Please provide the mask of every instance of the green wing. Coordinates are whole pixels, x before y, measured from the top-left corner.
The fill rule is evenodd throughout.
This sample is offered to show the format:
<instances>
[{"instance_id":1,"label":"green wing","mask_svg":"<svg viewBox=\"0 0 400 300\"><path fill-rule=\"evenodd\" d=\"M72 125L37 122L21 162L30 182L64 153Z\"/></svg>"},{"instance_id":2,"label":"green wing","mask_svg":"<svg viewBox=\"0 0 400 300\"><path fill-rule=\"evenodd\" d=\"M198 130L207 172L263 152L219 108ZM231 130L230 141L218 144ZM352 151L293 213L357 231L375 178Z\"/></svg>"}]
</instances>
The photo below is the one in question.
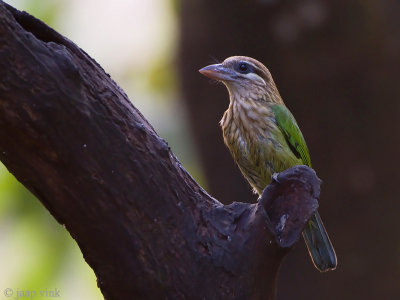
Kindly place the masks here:
<instances>
[{"instance_id":1,"label":"green wing","mask_svg":"<svg viewBox=\"0 0 400 300\"><path fill-rule=\"evenodd\" d=\"M311 163L309 154L307 146L303 136L293 116L289 110L283 105L276 104L272 106L272 110L274 114L276 122L281 131L283 132L287 142L290 147L295 155L303 161L304 165L311 167Z\"/></svg>"},{"instance_id":2,"label":"green wing","mask_svg":"<svg viewBox=\"0 0 400 300\"><path fill-rule=\"evenodd\" d=\"M337 265L337 258L335 252L328 235L317 211L311 216L311 217L304 229L303 234L309 252L315 266L322 272L335 269ZM310 156L303 136L293 116L285 106L276 104L272 108L277 125L283 133L289 146L297 157L302 159L303 163L311 168Z\"/></svg>"}]
</instances>

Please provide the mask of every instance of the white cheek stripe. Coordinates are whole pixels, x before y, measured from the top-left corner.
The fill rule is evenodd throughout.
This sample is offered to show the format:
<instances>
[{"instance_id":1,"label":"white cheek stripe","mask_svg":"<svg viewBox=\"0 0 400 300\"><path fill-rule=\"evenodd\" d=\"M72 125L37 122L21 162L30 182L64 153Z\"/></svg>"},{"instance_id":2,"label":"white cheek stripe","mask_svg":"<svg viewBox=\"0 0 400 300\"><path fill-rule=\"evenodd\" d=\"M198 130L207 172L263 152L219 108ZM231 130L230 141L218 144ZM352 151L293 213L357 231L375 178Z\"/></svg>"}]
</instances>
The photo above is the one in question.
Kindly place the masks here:
<instances>
[{"instance_id":1,"label":"white cheek stripe","mask_svg":"<svg viewBox=\"0 0 400 300\"><path fill-rule=\"evenodd\" d=\"M250 73L248 74L243 74L242 76L247 78L252 81L262 83L263 85L267 85L266 84L263 78L262 78L258 75L254 73Z\"/></svg>"}]
</instances>

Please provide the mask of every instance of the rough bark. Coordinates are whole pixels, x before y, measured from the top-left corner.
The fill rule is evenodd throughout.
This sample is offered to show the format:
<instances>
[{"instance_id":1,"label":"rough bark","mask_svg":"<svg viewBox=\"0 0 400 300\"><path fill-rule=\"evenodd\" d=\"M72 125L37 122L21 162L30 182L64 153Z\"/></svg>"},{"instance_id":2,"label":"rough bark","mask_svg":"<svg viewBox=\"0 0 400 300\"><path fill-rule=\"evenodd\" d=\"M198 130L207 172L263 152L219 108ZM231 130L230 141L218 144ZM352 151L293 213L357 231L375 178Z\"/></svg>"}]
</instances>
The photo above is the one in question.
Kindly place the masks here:
<instances>
[{"instance_id":1,"label":"rough bark","mask_svg":"<svg viewBox=\"0 0 400 300\"><path fill-rule=\"evenodd\" d=\"M273 298L277 272L284 256L297 240L307 219L317 208L320 182L313 170L303 166L293 168L281 173L265 191L257 204L235 203L225 206L211 197L190 177L170 150L166 142L159 137L123 92L94 60L70 41L29 15L0 2L0 159L15 176L21 182L43 203L54 217L67 229L78 244L87 262L94 270L105 299L258 299Z\"/></svg>"},{"instance_id":2,"label":"rough bark","mask_svg":"<svg viewBox=\"0 0 400 300\"><path fill-rule=\"evenodd\" d=\"M393 267L399 256L397 237L400 233L400 220L397 215L400 210L400 174L397 161L400 150L397 121L400 113L400 73L400 1L388 0L361 1L357 0L302 0L298 1L246 0L212 0L192 1L181 1L180 46L181 83L185 104L189 109L192 133L206 173L207 183L213 196L221 200L237 201L251 198L251 192L240 174L222 140L222 135L218 123L229 102L226 89L223 85L210 87L210 82L192 71L213 62L214 57L220 61L231 55L248 55L260 60L270 69L284 101L296 118L307 142L313 166L324 181L319 210L337 252L339 264L337 270L321 275L310 264L303 244L289 254L281 269L278 292L282 299L400 299L399 281L400 267Z\"/></svg>"}]
</instances>

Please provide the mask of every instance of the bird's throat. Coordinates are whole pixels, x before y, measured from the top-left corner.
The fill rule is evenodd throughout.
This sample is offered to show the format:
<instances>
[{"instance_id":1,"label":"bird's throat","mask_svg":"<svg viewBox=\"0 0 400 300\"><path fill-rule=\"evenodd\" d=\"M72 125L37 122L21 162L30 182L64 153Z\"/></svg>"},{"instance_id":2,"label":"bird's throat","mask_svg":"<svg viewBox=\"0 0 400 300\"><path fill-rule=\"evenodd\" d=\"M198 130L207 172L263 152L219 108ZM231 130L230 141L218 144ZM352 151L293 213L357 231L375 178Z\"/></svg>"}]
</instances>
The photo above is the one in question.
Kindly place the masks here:
<instances>
[{"instance_id":1,"label":"bird's throat","mask_svg":"<svg viewBox=\"0 0 400 300\"><path fill-rule=\"evenodd\" d=\"M254 100L247 98L236 98L231 96L230 104L220 123L224 134L224 139L228 139L228 141L232 141L236 139L243 139L247 142L255 142L254 139L264 139L268 136L269 123L265 122L272 117L272 111L269 104L265 101L261 100Z\"/></svg>"}]
</instances>

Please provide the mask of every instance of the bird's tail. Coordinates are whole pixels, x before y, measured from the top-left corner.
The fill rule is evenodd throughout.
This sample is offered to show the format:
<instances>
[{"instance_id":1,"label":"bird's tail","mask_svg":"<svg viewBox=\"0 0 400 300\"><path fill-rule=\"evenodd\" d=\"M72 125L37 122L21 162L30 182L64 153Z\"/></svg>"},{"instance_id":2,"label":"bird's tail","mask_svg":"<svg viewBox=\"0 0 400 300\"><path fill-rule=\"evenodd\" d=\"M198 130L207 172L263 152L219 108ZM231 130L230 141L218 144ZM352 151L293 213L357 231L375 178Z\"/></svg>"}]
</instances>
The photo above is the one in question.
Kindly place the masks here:
<instances>
[{"instance_id":1,"label":"bird's tail","mask_svg":"<svg viewBox=\"0 0 400 300\"><path fill-rule=\"evenodd\" d=\"M315 266L319 271L323 272L336 269L337 263L337 258L333 247L319 215L318 212L315 212L310 219L307 224L303 232L303 236L307 246L310 255Z\"/></svg>"}]
</instances>

